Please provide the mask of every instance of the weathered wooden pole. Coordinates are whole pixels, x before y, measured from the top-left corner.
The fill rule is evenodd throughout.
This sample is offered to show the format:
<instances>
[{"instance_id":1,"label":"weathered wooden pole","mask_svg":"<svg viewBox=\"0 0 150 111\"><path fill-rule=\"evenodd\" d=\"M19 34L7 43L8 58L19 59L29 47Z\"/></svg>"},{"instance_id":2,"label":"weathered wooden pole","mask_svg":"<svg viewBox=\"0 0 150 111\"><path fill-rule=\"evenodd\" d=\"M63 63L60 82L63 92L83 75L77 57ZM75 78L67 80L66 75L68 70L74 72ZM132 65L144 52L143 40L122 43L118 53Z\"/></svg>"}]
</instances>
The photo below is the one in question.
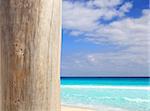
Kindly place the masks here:
<instances>
[{"instance_id":1,"label":"weathered wooden pole","mask_svg":"<svg viewBox=\"0 0 150 111\"><path fill-rule=\"evenodd\" d=\"M61 0L0 0L0 111L60 111L60 88L59 84L60 62L60 58L61 36L61 19L60 15L61 7Z\"/></svg>"}]
</instances>

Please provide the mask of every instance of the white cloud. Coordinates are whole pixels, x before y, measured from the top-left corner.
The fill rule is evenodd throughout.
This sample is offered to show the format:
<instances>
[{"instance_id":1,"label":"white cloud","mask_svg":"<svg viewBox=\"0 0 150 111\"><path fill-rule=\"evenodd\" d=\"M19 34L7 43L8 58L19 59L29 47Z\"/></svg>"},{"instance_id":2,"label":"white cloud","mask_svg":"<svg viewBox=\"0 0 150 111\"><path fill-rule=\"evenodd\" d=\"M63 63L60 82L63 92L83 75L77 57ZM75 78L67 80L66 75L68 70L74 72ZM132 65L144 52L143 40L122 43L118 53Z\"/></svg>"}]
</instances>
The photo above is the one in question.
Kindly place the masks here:
<instances>
[{"instance_id":1,"label":"white cloud","mask_svg":"<svg viewBox=\"0 0 150 111\"><path fill-rule=\"evenodd\" d=\"M119 14L121 15L119 16L124 16L125 13L130 11L130 10L132 7L132 3L131 2L127 2L122 6L120 7L118 12L121 12Z\"/></svg>"},{"instance_id":2,"label":"white cloud","mask_svg":"<svg viewBox=\"0 0 150 111\"><path fill-rule=\"evenodd\" d=\"M92 10L87 8L83 6L83 4L76 3L72 3L65 1L63 3L63 28L68 29L74 30L89 31L93 30L98 26L97 23L93 22L97 20L97 18L102 14L97 10Z\"/></svg>"},{"instance_id":3,"label":"white cloud","mask_svg":"<svg viewBox=\"0 0 150 111\"><path fill-rule=\"evenodd\" d=\"M139 47L141 48L135 47L131 47L121 51L115 52L114 52L100 53L102 52L83 54L85 53L79 54L75 54L71 56L71 55L64 58L63 59L64 66L66 66L66 68L63 68L63 71L65 75L70 75L74 74L77 76L84 76L84 74L87 76L92 74L96 76L96 75L106 76L114 76L112 75L119 76L149 76L149 67L150 61L148 61L149 59L148 51L146 47Z\"/></svg>"},{"instance_id":4,"label":"white cloud","mask_svg":"<svg viewBox=\"0 0 150 111\"><path fill-rule=\"evenodd\" d=\"M121 4L123 2L119 0L95 0L87 2L88 6L96 6L94 5L101 7L100 9L89 8L84 2L74 2L64 1L63 4L63 28L67 30L72 30L70 34L74 36L79 36L77 35L83 34L83 38L94 43L98 44L102 42L108 41L114 43L114 44L129 45L147 44L147 40L149 35L149 26L148 22L150 18L149 16L150 12L149 10L143 10L143 16L139 18L130 18L126 17L120 20L111 22L110 24L104 25L102 23L98 23L98 20L103 18L107 20L107 19L111 19L112 17L124 15L127 12L132 8L132 3L128 2L126 2L122 5L121 6L119 10L116 9L116 6Z\"/></svg>"},{"instance_id":5,"label":"white cloud","mask_svg":"<svg viewBox=\"0 0 150 111\"><path fill-rule=\"evenodd\" d=\"M101 36L105 36L106 38L106 40L108 40L116 44L125 45L143 45L148 43L148 40L150 32L149 27L150 25L148 24L149 18L149 16L150 12L148 13L143 13L143 16L140 18L136 19L130 18L126 18L122 20L113 22L108 25L103 27L99 29L98 30L96 34L97 35L99 36L99 39L101 39Z\"/></svg>"},{"instance_id":6,"label":"white cloud","mask_svg":"<svg viewBox=\"0 0 150 111\"><path fill-rule=\"evenodd\" d=\"M83 34L83 32L77 31L72 31L71 30L70 35L74 36L78 36L82 34Z\"/></svg>"},{"instance_id":7,"label":"white cloud","mask_svg":"<svg viewBox=\"0 0 150 111\"><path fill-rule=\"evenodd\" d=\"M120 11L118 11L116 6L121 4L121 1L119 0L94 0L86 2L82 2L76 1L77 2L72 2L68 0L63 2L63 28L66 29L76 30L85 31L92 31L98 28L100 24L97 22L99 19L110 20L114 17L120 16L127 12L132 6L133 5L129 2L128 2L124 4L120 7ZM96 6L100 8L95 8Z\"/></svg>"},{"instance_id":8,"label":"white cloud","mask_svg":"<svg viewBox=\"0 0 150 111\"><path fill-rule=\"evenodd\" d=\"M88 5L88 6L94 7L93 6L93 5L98 7L99 8L112 8L116 6L121 4L122 2L122 0L92 0L87 3Z\"/></svg>"},{"instance_id":9,"label":"white cloud","mask_svg":"<svg viewBox=\"0 0 150 111\"><path fill-rule=\"evenodd\" d=\"M88 70L107 72L112 72L116 73L120 71L131 72L139 72L137 73L148 72L148 67L150 67L149 55L150 55L149 47L150 39L150 28L149 30L150 24L150 10L146 9L141 12L143 13L140 18L135 18L125 17L126 13L130 11L132 7L132 2L124 2L121 0L94 0L86 2L77 2L63 1L63 28L70 31L70 35L75 36L82 35L82 39L90 42L96 44L101 44L105 42L117 45L118 47L122 46L126 46L128 48L117 52L100 53L102 52L76 55L70 58L66 57L64 61L64 66L68 67L72 66L72 69L77 70L75 69L81 70L90 71ZM120 20L113 21L108 24L102 24L101 19L106 21L111 20L115 17L119 18L122 17ZM119 8L116 6L120 6Z\"/></svg>"}]
</instances>

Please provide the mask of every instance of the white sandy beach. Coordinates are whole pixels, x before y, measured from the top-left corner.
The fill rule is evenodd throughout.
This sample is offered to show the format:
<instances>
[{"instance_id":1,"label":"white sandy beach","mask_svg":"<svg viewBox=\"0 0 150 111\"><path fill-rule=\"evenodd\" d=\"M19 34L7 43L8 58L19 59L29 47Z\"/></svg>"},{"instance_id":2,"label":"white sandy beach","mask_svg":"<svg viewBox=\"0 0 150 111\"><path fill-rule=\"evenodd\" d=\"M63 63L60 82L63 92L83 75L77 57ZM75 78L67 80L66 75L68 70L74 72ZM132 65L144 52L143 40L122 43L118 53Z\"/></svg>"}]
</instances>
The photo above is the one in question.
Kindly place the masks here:
<instances>
[{"instance_id":1,"label":"white sandy beach","mask_svg":"<svg viewBox=\"0 0 150 111\"><path fill-rule=\"evenodd\" d=\"M62 107L61 111L97 111L95 110L84 108L74 107L62 106Z\"/></svg>"},{"instance_id":2,"label":"white sandy beach","mask_svg":"<svg viewBox=\"0 0 150 111\"><path fill-rule=\"evenodd\" d=\"M61 111L129 111L127 110L126 110L118 108L111 107L103 106L99 107L99 110L90 109L89 107L89 109L87 108L76 107L68 106L62 106L62 107Z\"/></svg>"}]
</instances>

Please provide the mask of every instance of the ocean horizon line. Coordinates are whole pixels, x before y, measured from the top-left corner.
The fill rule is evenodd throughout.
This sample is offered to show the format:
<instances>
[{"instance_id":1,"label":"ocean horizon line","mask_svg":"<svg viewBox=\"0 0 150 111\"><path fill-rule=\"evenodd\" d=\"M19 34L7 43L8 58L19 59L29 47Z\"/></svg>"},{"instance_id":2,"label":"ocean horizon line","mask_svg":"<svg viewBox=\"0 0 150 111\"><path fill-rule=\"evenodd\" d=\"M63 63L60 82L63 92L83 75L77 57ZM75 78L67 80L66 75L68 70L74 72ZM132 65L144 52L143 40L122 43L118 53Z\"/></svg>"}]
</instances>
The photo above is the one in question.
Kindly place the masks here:
<instances>
[{"instance_id":1,"label":"ocean horizon line","mask_svg":"<svg viewBox=\"0 0 150 111\"><path fill-rule=\"evenodd\" d=\"M59 78L150 78L150 76L133 76L135 77L131 76L133 77L127 76L62 76Z\"/></svg>"}]
</instances>

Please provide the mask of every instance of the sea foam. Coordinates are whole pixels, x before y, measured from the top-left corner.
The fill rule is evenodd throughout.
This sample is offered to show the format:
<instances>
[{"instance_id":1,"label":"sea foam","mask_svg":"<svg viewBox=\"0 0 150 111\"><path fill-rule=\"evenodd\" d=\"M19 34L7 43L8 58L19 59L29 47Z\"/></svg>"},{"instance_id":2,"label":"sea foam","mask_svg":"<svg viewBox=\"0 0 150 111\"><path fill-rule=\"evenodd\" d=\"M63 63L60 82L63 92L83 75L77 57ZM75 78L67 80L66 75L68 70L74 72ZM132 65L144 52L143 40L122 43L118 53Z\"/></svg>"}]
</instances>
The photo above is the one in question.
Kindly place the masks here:
<instances>
[{"instance_id":1,"label":"sea foam","mask_svg":"<svg viewBox=\"0 0 150 111\"><path fill-rule=\"evenodd\" d=\"M121 89L134 90L149 90L150 92L150 86L106 86L92 85L61 85L61 88L65 88L78 89L85 88L83 89L87 88L85 89L91 88L95 88L93 89L97 88L108 89Z\"/></svg>"}]
</instances>

